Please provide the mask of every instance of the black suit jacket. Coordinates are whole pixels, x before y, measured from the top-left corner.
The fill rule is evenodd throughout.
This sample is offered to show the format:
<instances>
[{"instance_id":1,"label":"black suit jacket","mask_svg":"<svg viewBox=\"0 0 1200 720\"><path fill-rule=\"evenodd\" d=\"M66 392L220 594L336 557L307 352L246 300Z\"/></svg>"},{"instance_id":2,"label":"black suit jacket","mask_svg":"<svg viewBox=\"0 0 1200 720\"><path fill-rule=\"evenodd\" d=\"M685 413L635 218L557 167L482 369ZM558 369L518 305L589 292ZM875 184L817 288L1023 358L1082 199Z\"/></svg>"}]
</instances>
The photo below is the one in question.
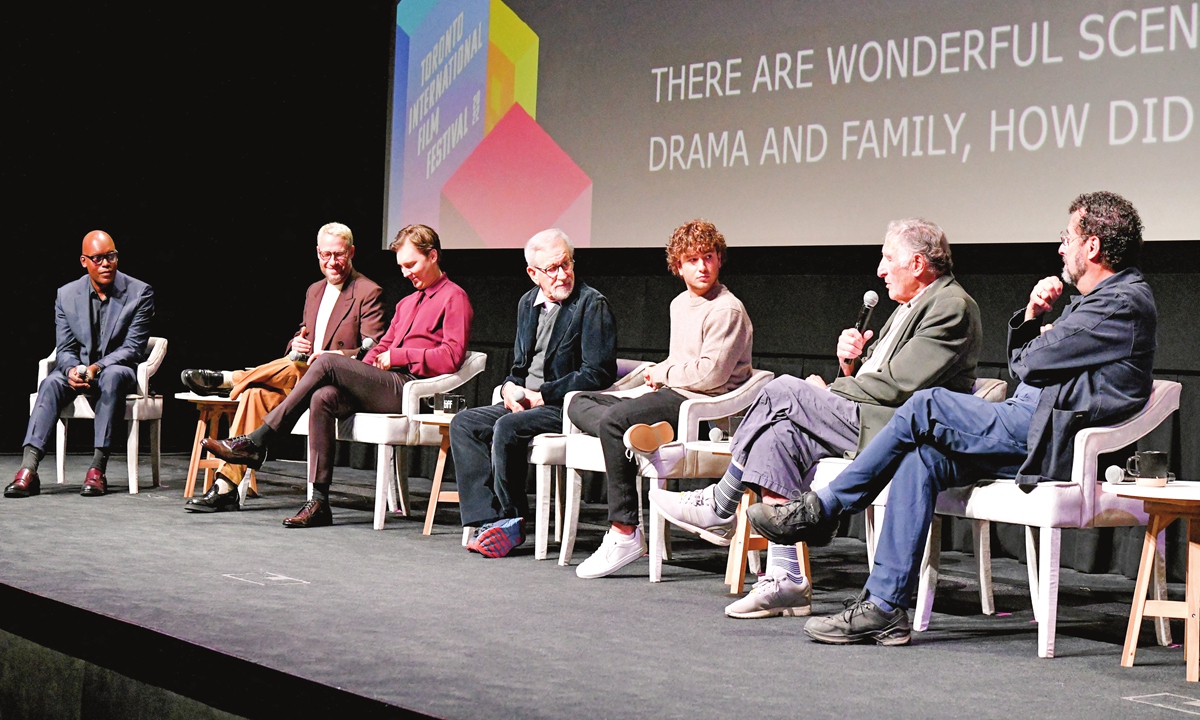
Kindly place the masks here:
<instances>
[{"instance_id":1,"label":"black suit jacket","mask_svg":"<svg viewBox=\"0 0 1200 720\"><path fill-rule=\"evenodd\" d=\"M154 306L153 290L148 284L117 271L109 295L109 308L98 347L98 357L91 357L90 277L86 275L58 289L55 304L56 342L56 367L64 372L80 365L98 365L101 369L113 365L122 365L133 368L145 358Z\"/></svg>"},{"instance_id":2,"label":"black suit jacket","mask_svg":"<svg viewBox=\"0 0 1200 720\"><path fill-rule=\"evenodd\" d=\"M1075 434L1082 428L1121 421L1139 412L1150 396L1156 337L1156 309L1152 292L1138 268L1128 268L1100 282L1089 294L1073 297L1050 331L1040 334L1041 318L1025 322L1023 309L1013 316L1008 329L1009 366L1012 374L1028 385L1042 389L1028 432L1029 455L1017 475L1018 484L1030 486L1039 482L1071 480Z\"/></svg>"},{"instance_id":3,"label":"black suit jacket","mask_svg":"<svg viewBox=\"0 0 1200 720\"><path fill-rule=\"evenodd\" d=\"M545 404L561 406L567 392L602 390L612 385L616 378L616 323L606 299L602 294L581 282L577 282L573 292L562 304L551 335L544 364L544 382L540 389ZM524 387L530 364L534 355L538 320L540 309L533 306L539 290L535 287L524 295L518 303L517 335L514 347L514 362L506 381Z\"/></svg>"}]
</instances>

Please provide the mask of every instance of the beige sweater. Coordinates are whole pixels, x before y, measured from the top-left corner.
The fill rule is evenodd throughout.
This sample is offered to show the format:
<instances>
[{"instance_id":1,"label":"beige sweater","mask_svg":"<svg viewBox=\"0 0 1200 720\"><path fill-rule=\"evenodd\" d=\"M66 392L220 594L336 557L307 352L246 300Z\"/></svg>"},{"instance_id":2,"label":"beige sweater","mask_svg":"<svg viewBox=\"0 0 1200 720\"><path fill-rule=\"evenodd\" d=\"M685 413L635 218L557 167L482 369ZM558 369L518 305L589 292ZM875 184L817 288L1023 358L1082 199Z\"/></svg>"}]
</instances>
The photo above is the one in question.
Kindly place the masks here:
<instances>
[{"instance_id":1,"label":"beige sweater","mask_svg":"<svg viewBox=\"0 0 1200 720\"><path fill-rule=\"evenodd\" d=\"M669 357L648 370L651 381L671 388L688 397L714 396L730 391L747 381L751 374L753 326L743 305L724 285L717 283L705 296L696 297L686 290L673 300L670 308L671 328Z\"/></svg>"}]
</instances>

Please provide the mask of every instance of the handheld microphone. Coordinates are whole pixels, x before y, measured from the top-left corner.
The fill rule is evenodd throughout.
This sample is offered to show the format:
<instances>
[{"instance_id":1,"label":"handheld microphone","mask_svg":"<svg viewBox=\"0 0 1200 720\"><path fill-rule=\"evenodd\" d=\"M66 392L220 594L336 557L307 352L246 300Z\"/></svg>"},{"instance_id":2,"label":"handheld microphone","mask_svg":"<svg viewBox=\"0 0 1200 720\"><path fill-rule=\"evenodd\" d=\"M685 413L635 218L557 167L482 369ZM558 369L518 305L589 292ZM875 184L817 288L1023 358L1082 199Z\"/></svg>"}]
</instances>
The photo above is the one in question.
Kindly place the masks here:
<instances>
[{"instance_id":1,"label":"handheld microphone","mask_svg":"<svg viewBox=\"0 0 1200 720\"><path fill-rule=\"evenodd\" d=\"M877 305L879 298L878 294L872 290L868 290L863 297L863 304L859 312L854 326L857 332L862 333L867 327L874 308ZM855 360L844 360L843 365L848 368L853 368Z\"/></svg>"},{"instance_id":2,"label":"handheld microphone","mask_svg":"<svg viewBox=\"0 0 1200 720\"><path fill-rule=\"evenodd\" d=\"M373 347L379 343L374 338L367 337L362 340L361 345L362 350L369 350Z\"/></svg>"},{"instance_id":3,"label":"handheld microphone","mask_svg":"<svg viewBox=\"0 0 1200 720\"><path fill-rule=\"evenodd\" d=\"M1105 469L1105 478L1108 483L1119 483L1123 481L1125 476L1124 469L1116 465L1112 465Z\"/></svg>"},{"instance_id":4,"label":"handheld microphone","mask_svg":"<svg viewBox=\"0 0 1200 720\"><path fill-rule=\"evenodd\" d=\"M722 442L724 439L724 434L722 430L717 427L712 427L709 432L709 437L710 441L715 442Z\"/></svg>"},{"instance_id":5,"label":"handheld microphone","mask_svg":"<svg viewBox=\"0 0 1200 720\"><path fill-rule=\"evenodd\" d=\"M868 324L874 308L877 305L879 298L878 294L872 290L868 290L863 297L863 305L858 314L855 324L855 329L861 333L865 330Z\"/></svg>"},{"instance_id":6,"label":"handheld microphone","mask_svg":"<svg viewBox=\"0 0 1200 720\"><path fill-rule=\"evenodd\" d=\"M525 393L523 389L519 387L515 387L511 394L514 402L520 403L524 401L526 397Z\"/></svg>"}]
</instances>

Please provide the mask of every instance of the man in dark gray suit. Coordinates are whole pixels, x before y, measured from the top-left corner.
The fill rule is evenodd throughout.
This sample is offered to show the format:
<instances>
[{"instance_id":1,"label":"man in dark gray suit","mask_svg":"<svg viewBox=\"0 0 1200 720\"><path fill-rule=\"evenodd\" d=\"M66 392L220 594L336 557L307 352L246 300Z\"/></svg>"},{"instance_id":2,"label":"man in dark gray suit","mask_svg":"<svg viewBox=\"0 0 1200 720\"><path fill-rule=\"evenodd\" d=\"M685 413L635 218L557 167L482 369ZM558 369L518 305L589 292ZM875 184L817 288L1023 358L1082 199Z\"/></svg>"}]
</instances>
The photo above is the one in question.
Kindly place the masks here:
<instances>
[{"instance_id":1,"label":"man in dark gray suit","mask_svg":"<svg viewBox=\"0 0 1200 720\"><path fill-rule=\"evenodd\" d=\"M95 420L94 456L80 494L86 496L101 496L107 491L106 467L115 428L124 420L126 395L136 386L135 366L145 357L151 319L154 312L153 290L149 285L117 271L118 253L109 234L96 230L84 236L80 261L87 275L58 289L55 306L56 340L55 368L39 386L24 442L24 457L13 482L5 488L4 497L23 498L41 492L37 470L62 409L83 392L94 406Z\"/></svg>"},{"instance_id":2,"label":"man in dark gray suit","mask_svg":"<svg viewBox=\"0 0 1200 720\"><path fill-rule=\"evenodd\" d=\"M519 300L513 367L501 387L502 403L457 413L450 426L450 439L455 466L463 526L478 526L480 531L467 547L488 557L501 557L525 541L525 519L529 511L525 486L528 444L536 434L561 432L563 399L569 391L602 390L614 384L616 372L616 325L605 296L574 278L573 248L564 232L553 228L534 235L525 246L527 273L536 286Z\"/></svg>"}]
</instances>

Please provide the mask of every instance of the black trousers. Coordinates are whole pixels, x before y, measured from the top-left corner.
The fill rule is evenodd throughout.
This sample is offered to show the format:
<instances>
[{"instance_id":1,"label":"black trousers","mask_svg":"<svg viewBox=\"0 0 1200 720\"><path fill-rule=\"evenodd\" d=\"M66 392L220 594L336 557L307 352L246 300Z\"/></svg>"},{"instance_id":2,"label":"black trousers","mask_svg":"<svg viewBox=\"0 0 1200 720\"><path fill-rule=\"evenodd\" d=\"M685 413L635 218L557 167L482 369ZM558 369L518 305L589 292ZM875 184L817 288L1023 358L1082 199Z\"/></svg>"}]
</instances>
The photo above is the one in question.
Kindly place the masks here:
<instances>
[{"instance_id":1,"label":"black trousers","mask_svg":"<svg viewBox=\"0 0 1200 720\"><path fill-rule=\"evenodd\" d=\"M599 438L603 449L607 478L607 491L609 507L609 521L637 526L640 522L636 481L636 464L627 457L623 437L627 428L639 423L653 424L662 421L668 421L678 434L677 426L679 409L686 397L668 388L661 389L633 398L623 398L598 392L588 392L575 396L571 402L568 411L571 422L580 429Z\"/></svg>"},{"instance_id":2,"label":"black trousers","mask_svg":"<svg viewBox=\"0 0 1200 720\"><path fill-rule=\"evenodd\" d=\"M285 400L264 418L264 423L277 432L290 431L305 410L309 410L309 458L313 473L310 482L326 485L332 481L337 426L335 421L358 412L383 413L397 413L402 411L402 386L414 376L404 373L382 370L353 358L334 353L319 355Z\"/></svg>"}]
</instances>

